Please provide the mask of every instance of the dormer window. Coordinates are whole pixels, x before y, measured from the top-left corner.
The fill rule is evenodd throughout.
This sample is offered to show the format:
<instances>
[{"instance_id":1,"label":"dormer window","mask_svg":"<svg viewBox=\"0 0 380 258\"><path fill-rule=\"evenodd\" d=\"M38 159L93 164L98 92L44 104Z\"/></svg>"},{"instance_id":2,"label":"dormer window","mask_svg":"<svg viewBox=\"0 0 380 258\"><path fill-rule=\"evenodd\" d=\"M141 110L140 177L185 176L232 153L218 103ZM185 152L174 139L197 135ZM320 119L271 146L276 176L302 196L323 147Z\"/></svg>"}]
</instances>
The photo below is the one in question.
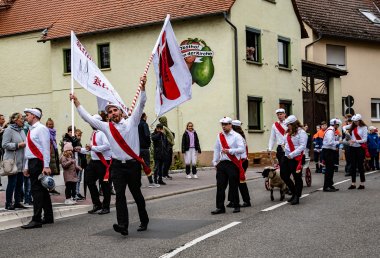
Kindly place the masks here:
<instances>
[{"instance_id":1,"label":"dormer window","mask_svg":"<svg viewBox=\"0 0 380 258\"><path fill-rule=\"evenodd\" d=\"M372 12L368 10L359 10L363 15L367 17L370 21L376 24L380 24L380 18L379 18Z\"/></svg>"}]
</instances>

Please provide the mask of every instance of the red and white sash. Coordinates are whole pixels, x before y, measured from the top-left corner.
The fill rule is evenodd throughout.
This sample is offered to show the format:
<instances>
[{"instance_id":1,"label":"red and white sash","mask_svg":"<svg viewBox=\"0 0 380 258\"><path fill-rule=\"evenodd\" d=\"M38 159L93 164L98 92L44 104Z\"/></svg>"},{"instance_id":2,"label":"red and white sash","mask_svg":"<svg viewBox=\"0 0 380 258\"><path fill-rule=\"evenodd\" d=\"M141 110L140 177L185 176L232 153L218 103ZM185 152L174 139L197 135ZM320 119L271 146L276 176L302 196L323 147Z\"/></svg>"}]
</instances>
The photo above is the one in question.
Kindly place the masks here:
<instances>
[{"instance_id":1,"label":"red and white sash","mask_svg":"<svg viewBox=\"0 0 380 258\"><path fill-rule=\"evenodd\" d=\"M143 169L146 175L149 176L152 174L151 168L147 166L143 159L136 154L125 141L120 133L113 124L112 122L109 122L110 131L113 137L123 151L134 159L138 161L143 167Z\"/></svg>"},{"instance_id":2,"label":"red and white sash","mask_svg":"<svg viewBox=\"0 0 380 258\"><path fill-rule=\"evenodd\" d=\"M274 124L277 129L280 133L281 135L285 135L285 130L281 125L279 122L275 122Z\"/></svg>"},{"instance_id":3,"label":"red and white sash","mask_svg":"<svg viewBox=\"0 0 380 258\"><path fill-rule=\"evenodd\" d=\"M363 149L365 153L365 158L367 159L371 159L370 153L369 152L367 143L360 143L360 144ZM353 132L355 136L356 139L360 141L361 139L362 141L362 139L358 132L358 127L357 127L355 128L354 128Z\"/></svg>"},{"instance_id":4,"label":"red and white sash","mask_svg":"<svg viewBox=\"0 0 380 258\"><path fill-rule=\"evenodd\" d=\"M27 140L28 146L33 155L37 157L37 158L43 162L44 158L43 160L43 154L41 152L33 142L31 139L30 135L30 131L29 129L27 136Z\"/></svg>"},{"instance_id":5,"label":"red and white sash","mask_svg":"<svg viewBox=\"0 0 380 258\"><path fill-rule=\"evenodd\" d=\"M108 180L109 182L109 170L111 163L109 165L107 162L104 156L101 152L94 152L98 157L102 163L106 168L106 173L103 180L107 182ZM93 134L92 140L92 144L93 146L97 146L96 137L96 130ZM112 160L110 161L112 162Z\"/></svg>"},{"instance_id":6,"label":"red and white sash","mask_svg":"<svg viewBox=\"0 0 380 258\"><path fill-rule=\"evenodd\" d=\"M238 159L235 155L230 155L232 154L227 153L227 155L232 162L238 167L239 171L239 176L240 182L245 182L246 178L245 179L245 174L244 170L242 166L242 161ZM221 144L224 149L230 149L230 148L225 137L223 133L221 132L219 135L219 137Z\"/></svg>"},{"instance_id":7,"label":"red and white sash","mask_svg":"<svg viewBox=\"0 0 380 258\"><path fill-rule=\"evenodd\" d=\"M296 173L298 173L302 171L302 164L303 152L301 152L301 154L293 158L297 161L297 164ZM287 137L287 141L291 152L295 151L295 147L293 142L292 141L291 136L288 132Z\"/></svg>"}]
</instances>

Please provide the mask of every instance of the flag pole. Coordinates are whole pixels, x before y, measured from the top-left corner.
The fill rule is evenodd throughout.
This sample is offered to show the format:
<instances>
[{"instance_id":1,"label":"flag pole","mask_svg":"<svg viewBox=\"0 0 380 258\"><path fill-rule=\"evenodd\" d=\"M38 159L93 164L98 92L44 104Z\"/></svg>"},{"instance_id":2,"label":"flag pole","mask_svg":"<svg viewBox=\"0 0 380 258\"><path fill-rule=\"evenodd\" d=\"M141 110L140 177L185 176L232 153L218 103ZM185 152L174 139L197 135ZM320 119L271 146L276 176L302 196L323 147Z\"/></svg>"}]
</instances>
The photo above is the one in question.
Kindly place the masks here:
<instances>
[{"instance_id":1,"label":"flag pole","mask_svg":"<svg viewBox=\"0 0 380 258\"><path fill-rule=\"evenodd\" d=\"M167 23L170 19L170 15L168 14L167 14L163 27L163 28L160 33L155 45L149 58L144 71L143 76L146 76L149 69L151 63L152 63L154 55L156 51L161 38ZM142 88L143 81L140 81L140 82L135 95L132 102L131 107L130 107L128 112L128 116L132 116L131 115L136 104L138 98L141 91L141 86Z\"/></svg>"},{"instance_id":2,"label":"flag pole","mask_svg":"<svg viewBox=\"0 0 380 258\"><path fill-rule=\"evenodd\" d=\"M71 63L70 67L71 71L71 94L74 94L74 82L73 71L72 71L74 66L73 63L73 44L72 36L74 33L75 32L71 31L71 56L70 54L71 59ZM72 131L72 135L73 137L75 133L74 130L74 101L72 98L71 103L71 119Z\"/></svg>"}]
</instances>

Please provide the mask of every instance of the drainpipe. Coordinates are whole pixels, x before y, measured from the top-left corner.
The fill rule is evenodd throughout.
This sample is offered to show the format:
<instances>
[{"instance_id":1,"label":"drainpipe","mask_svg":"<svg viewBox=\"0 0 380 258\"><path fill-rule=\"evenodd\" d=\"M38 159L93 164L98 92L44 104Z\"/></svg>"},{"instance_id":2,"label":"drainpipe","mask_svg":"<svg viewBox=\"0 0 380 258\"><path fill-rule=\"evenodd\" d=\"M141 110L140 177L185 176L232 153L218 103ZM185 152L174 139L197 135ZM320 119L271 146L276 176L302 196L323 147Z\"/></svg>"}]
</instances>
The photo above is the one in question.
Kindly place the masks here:
<instances>
[{"instance_id":1,"label":"drainpipe","mask_svg":"<svg viewBox=\"0 0 380 258\"><path fill-rule=\"evenodd\" d=\"M237 30L236 26L229 21L227 17L227 13L225 11L224 14L224 18L227 23L233 28L234 32L234 45L235 63L235 77L236 95L236 100L235 98L236 104L236 119L240 120L239 103L239 87L238 60L238 41Z\"/></svg>"},{"instance_id":2,"label":"drainpipe","mask_svg":"<svg viewBox=\"0 0 380 258\"><path fill-rule=\"evenodd\" d=\"M305 60L308 61L308 48L317 42L322 39L322 34L319 34L317 39L309 44L305 46Z\"/></svg>"}]
</instances>

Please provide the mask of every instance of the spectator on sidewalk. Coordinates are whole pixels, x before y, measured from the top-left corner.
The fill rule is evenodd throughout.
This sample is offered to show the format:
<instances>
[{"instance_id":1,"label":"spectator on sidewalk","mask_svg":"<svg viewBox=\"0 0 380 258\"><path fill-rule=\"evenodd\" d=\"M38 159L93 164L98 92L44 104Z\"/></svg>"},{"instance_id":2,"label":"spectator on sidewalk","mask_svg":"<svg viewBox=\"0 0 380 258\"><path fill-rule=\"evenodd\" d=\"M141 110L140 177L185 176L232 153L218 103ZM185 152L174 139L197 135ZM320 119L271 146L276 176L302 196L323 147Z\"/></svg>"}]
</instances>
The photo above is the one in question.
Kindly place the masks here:
<instances>
[{"instance_id":1,"label":"spectator on sidewalk","mask_svg":"<svg viewBox=\"0 0 380 258\"><path fill-rule=\"evenodd\" d=\"M140 145L140 156L145 162L147 166L150 166L150 151L151 141L149 127L146 121L147 117L146 113L143 113L141 117L140 122L138 126L139 137ZM149 186L147 186L151 188L154 187L158 187L161 185L154 183L152 176L153 177L151 174L149 177L148 175Z\"/></svg>"},{"instance_id":2,"label":"spectator on sidewalk","mask_svg":"<svg viewBox=\"0 0 380 258\"><path fill-rule=\"evenodd\" d=\"M72 143L68 142L64 144L63 153L62 157L60 159L60 163L62 166L65 185L65 193L66 199L64 203L64 204L69 205L77 204L76 203L75 199L76 197L76 186L78 179L77 172L78 170L82 170L82 168L77 165L76 166L76 161L73 155L73 148Z\"/></svg>"},{"instance_id":3,"label":"spectator on sidewalk","mask_svg":"<svg viewBox=\"0 0 380 258\"><path fill-rule=\"evenodd\" d=\"M58 175L60 175L59 156L58 152L58 148L56 138L56 130L54 127L54 121L50 118L48 118L46 122L46 126L49 130L50 134L50 158L51 156L49 167L50 165L51 171L51 176ZM50 191L51 194L60 195L58 191L54 189L55 190Z\"/></svg>"},{"instance_id":4,"label":"spectator on sidewalk","mask_svg":"<svg viewBox=\"0 0 380 258\"><path fill-rule=\"evenodd\" d=\"M374 131L377 129L373 126L370 126L369 128L368 141L367 139L368 144L368 148L371 158L370 162L370 166L371 170L379 170L379 151L378 153L379 145L379 139L378 134Z\"/></svg>"},{"instance_id":5,"label":"spectator on sidewalk","mask_svg":"<svg viewBox=\"0 0 380 258\"><path fill-rule=\"evenodd\" d=\"M183 135L182 140L182 152L184 155L185 162L186 168L186 178L190 179L192 178L190 174L191 171L192 173L194 178L198 179L197 172L197 153L201 154L201 149L200 147L198 135L194 129L194 126L192 122L188 122L186 128L186 130Z\"/></svg>"},{"instance_id":6,"label":"spectator on sidewalk","mask_svg":"<svg viewBox=\"0 0 380 258\"><path fill-rule=\"evenodd\" d=\"M13 113L10 118L10 124L5 130L2 139L2 147L5 151L4 155L4 159L13 159L16 157L17 170L17 174L8 176L8 183L6 191L6 198L5 209L9 210L13 210L16 208L26 208L22 203L22 198L21 200L23 182L24 178L23 171L25 160L24 152L26 143L25 144L26 136L23 130L22 131L23 121L22 114L18 113ZM14 205L12 201L14 195Z\"/></svg>"},{"instance_id":7,"label":"spectator on sidewalk","mask_svg":"<svg viewBox=\"0 0 380 258\"><path fill-rule=\"evenodd\" d=\"M157 124L155 130L152 134L152 138L154 150L154 162L155 166L154 171L154 183L162 185L166 185L166 183L162 181L163 174L163 170L165 166L165 162L167 159L167 155L169 155L169 144L166 136L164 132L164 128L162 124Z\"/></svg>"},{"instance_id":8,"label":"spectator on sidewalk","mask_svg":"<svg viewBox=\"0 0 380 258\"><path fill-rule=\"evenodd\" d=\"M0 114L0 144L2 141L2 139L4 131L7 126L7 123L5 121L4 115ZM3 159L4 152L3 148L0 147L0 161L4 160ZM1 176L0 178L0 191L4 191L2 185L1 180Z\"/></svg>"},{"instance_id":9,"label":"spectator on sidewalk","mask_svg":"<svg viewBox=\"0 0 380 258\"><path fill-rule=\"evenodd\" d=\"M164 160L163 177L167 179L172 179L172 178L169 174L170 167L172 163L173 151L173 147L175 143L174 141L175 135L168 127L168 122L166 117L164 116L163 116L159 118L159 121L163 126L164 133L166 137L169 144L168 154L165 161Z\"/></svg>"},{"instance_id":10,"label":"spectator on sidewalk","mask_svg":"<svg viewBox=\"0 0 380 258\"><path fill-rule=\"evenodd\" d=\"M80 187L82 179L83 174L83 170L86 169L87 165L87 163L86 154L78 153L78 159L77 157L78 164L82 169L77 171L78 177L77 183L76 186L76 192L77 194L76 199L79 200L84 200L85 198L80 193ZM80 129L76 129L75 132L75 136L77 140L77 146L74 147L82 147L81 139L82 135L82 131Z\"/></svg>"}]
</instances>

